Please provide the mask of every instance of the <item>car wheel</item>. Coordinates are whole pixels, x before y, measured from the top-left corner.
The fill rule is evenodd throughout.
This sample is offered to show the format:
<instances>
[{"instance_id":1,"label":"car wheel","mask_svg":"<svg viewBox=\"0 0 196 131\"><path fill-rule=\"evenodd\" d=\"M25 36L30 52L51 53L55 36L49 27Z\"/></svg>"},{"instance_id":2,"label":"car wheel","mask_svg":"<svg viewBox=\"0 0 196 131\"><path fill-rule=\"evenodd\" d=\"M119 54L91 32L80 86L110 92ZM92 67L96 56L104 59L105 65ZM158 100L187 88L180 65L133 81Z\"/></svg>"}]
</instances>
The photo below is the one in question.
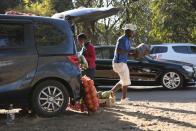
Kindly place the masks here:
<instances>
[{"instance_id":1,"label":"car wheel","mask_svg":"<svg viewBox=\"0 0 196 131\"><path fill-rule=\"evenodd\" d=\"M162 81L160 82L162 82L162 86L166 88L171 90L176 89L178 89L182 87L183 83L183 77L181 76L182 75L174 71L170 71L165 73L164 73L162 77Z\"/></svg>"},{"instance_id":2,"label":"car wheel","mask_svg":"<svg viewBox=\"0 0 196 131\"><path fill-rule=\"evenodd\" d=\"M69 97L68 92L63 84L57 81L51 80L47 80L37 85L33 93L32 98L32 107L34 112L40 116L46 117L50 117L55 116L61 113L62 112L64 112L68 105L68 101Z\"/></svg>"}]
</instances>

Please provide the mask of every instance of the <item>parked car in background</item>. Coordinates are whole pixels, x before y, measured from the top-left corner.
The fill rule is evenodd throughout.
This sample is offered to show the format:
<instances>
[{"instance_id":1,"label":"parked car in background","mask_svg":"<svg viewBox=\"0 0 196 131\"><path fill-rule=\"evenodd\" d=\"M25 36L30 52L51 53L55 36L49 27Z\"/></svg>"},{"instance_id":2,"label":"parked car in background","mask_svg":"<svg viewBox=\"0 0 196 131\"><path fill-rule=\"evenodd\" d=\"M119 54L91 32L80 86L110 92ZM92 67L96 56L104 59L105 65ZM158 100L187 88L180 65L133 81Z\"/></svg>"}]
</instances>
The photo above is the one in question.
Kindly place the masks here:
<instances>
[{"instance_id":1,"label":"parked car in background","mask_svg":"<svg viewBox=\"0 0 196 131\"><path fill-rule=\"evenodd\" d=\"M137 60L133 58L129 58L127 63L130 70L130 78L133 86L134 85L148 86L153 85L161 85L166 88L169 89L173 90L174 89L178 89L189 85L193 85L196 84L196 66L188 63L171 61L165 60L156 60L149 56L146 56L140 60ZM119 78L118 74L113 71L112 66L112 61L114 53L115 47L116 46L110 45L106 46L95 46L96 58L96 67L95 80L95 84L96 86L103 85L114 85L118 80L119 82Z\"/></svg>"},{"instance_id":2,"label":"parked car in background","mask_svg":"<svg viewBox=\"0 0 196 131\"><path fill-rule=\"evenodd\" d=\"M164 43L166 44L161 44L151 45L151 47L150 56L154 57L156 59L164 59L169 60L180 61L193 64L196 65L196 46L195 44L185 43Z\"/></svg>"},{"instance_id":3,"label":"parked car in background","mask_svg":"<svg viewBox=\"0 0 196 131\"><path fill-rule=\"evenodd\" d=\"M61 20L49 18L34 16L1 15L0 16L0 87L0 104L1 108L6 108L10 104L14 104L14 108L19 107L19 108L28 107L32 109L36 113L41 116L54 116L64 111L68 105L69 97L74 100L81 98L81 80L80 82L81 75L78 67L73 62L72 55L76 54L75 46L70 25L66 20Z\"/></svg>"}]
</instances>

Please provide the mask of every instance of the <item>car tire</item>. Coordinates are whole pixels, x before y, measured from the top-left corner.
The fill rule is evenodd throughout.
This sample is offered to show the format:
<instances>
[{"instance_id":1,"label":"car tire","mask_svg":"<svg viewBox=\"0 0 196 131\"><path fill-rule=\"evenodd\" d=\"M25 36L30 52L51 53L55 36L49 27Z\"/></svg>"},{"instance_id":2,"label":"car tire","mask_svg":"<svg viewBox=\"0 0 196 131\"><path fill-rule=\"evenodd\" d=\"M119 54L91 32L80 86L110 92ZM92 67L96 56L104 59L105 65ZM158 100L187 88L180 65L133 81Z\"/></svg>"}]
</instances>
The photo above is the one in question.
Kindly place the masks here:
<instances>
[{"instance_id":1,"label":"car tire","mask_svg":"<svg viewBox=\"0 0 196 131\"><path fill-rule=\"evenodd\" d=\"M162 86L165 88L172 90L178 89L182 88L183 84L183 80L184 82L182 75L179 73L175 71L167 71L169 72L165 72L162 76L161 81Z\"/></svg>"},{"instance_id":2,"label":"car tire","mask_svg":"<svg viewBox=\"0 0 196 131\"><path fill-rule=\"evenodd\" d=\"M69 95L67 90L63 84L57 81L53 80L46 80L37 85L32 95L32 108L35 113L40 116L45 117L51 117L56 116L63 112L64 112L68 105Z\"/></svg>"}]
</instances>

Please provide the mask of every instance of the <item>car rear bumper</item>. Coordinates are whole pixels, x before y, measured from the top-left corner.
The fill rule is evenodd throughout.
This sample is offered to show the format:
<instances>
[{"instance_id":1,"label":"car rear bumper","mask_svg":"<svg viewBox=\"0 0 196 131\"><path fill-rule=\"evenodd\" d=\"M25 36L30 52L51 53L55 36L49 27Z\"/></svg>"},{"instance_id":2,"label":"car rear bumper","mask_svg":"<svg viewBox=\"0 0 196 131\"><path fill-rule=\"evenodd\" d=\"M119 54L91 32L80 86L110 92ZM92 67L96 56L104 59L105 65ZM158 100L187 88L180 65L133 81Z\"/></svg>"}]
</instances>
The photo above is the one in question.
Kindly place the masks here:
<instances>
[{"instance_id":1,"label":"car rear bumper","mask_svg":"<svg viewBox=\"0 0 196 131\"><path fill-rule=\"evenodd\" d=\"M82 85L81 78L81 74L76 75L78 76L73 77L70 81L71 82L69 82L73 92L73 96L72 96L74 100L77 100L81 98L81 93Z\"/></svg>"}]
</instances>

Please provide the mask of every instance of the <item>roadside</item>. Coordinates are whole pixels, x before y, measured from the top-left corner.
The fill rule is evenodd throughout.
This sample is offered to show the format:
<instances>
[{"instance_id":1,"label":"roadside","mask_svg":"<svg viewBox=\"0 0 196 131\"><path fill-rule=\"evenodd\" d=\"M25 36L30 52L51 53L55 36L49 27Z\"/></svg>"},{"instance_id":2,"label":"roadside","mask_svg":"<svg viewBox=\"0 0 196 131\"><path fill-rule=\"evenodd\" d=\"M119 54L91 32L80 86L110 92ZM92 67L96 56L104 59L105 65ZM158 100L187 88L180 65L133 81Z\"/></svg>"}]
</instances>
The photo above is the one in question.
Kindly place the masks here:
<instances>
[{"instance_id":1,"label":"roadside","mask_svg":"<svg viewBox=\"0 0 196 131\"><path fill-rule=\"evenodd\" d=\"M146 89L129 89L128 96L133 104L129 105L117 105L113 107L101 108L99 112L89 117L86 113L77 112L69 110L65 113L60 116L52 118L47 118L33 117L26 115L17 115L16 123L12 126L8 126L5 124L6 116L1 114L0 117L0 130L17 131L40 131L78 131L78 130L85 131L122 131L126 130L141 131L149 130L150 131L192 131L196 130L196 88L191 87L186 89L171 91L160 88ZM117 101L120 100L121 92L118 92L116 95Z\"/></svg>"}]
</instances>

